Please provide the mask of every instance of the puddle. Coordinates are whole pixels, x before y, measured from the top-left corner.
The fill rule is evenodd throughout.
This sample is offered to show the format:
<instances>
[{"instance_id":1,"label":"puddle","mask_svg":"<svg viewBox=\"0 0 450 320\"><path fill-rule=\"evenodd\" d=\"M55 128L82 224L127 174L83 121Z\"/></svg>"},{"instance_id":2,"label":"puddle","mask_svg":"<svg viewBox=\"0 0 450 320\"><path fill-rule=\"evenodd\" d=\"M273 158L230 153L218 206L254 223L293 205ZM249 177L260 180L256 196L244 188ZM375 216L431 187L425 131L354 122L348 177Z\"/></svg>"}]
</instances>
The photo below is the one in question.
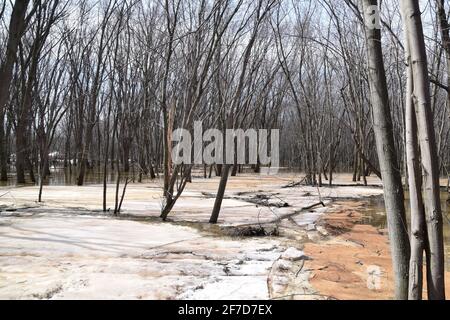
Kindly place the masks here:
<instances>
[{"instance_id":1,"label":"puddle","mask_svg":"<svg viewBox=\"0 0 450 320\"><path fill-rule=\"evenodd\" d=\"M387 224L383 196L378 196L376 197L372 197L367 200L366 204L362 210L363 215L362 224L368 224L373 226L379 229L387 229ZM450 272L450 203L447 202L448 196L447 192L441 192L441 205L443 213L444 231L445 260L446 264L446 269ZM406 192L405 201L405 205L408 223L409 226L410 217L409 196Z\"/></svg>"}]
</instances>

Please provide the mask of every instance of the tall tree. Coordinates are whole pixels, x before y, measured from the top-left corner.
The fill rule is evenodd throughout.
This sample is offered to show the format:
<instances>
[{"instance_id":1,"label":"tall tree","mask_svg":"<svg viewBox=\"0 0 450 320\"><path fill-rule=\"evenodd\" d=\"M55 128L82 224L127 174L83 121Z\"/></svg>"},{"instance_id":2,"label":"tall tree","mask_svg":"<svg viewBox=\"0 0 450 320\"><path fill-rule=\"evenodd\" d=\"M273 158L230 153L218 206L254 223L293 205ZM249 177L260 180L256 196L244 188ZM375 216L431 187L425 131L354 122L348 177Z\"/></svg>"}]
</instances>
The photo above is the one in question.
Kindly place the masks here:
<instances>
[{"instance_id":1,"label":"tall tree","mask_svg":"<svg viewBox=\"0 0 450 320\"><path fill-rule=\"evenodd\" d=\"M30 158L31 146L30 141L33 110L35 104L37 77L41 60L41 56L47 39L49 37L52 26L61 15L61 13L58 9L60 2L59 0L48 0L41 2L36 2L35 7L35 15L30 24L30 30L20 47L20 72L21 78L20 85L20 99L15 109L16 124L15 129L16 139L16 171L18 183L25 183L25 167L28 167L34 183L32 163Z\"/></svg>"},{"instance_id":2,"label":"tall tree","mask_svg":"<svg viewBox=\"0 0 450 320\"><path fill-rule=\"evenodd\" d=\"M87 94L87 105L86 126L84 140L84 144L81 151L77 184L80 186L84 184L85 176L88 165L90 165L89 160L94 161L92 154L93 135L94 127L97 123L98 119L98 101L103 78L106 68L105 56L109 53L110 46L109 45L114 35L111 31L108 33L109 22L116 7L117 0L107 2L99 28L99 39L98 50L94 62L95 66L92 79L92 84L90 90Z\"/></svg>"},{"instance_id":3,"label":"tall tree","mask_svg":"<svg viewBox=\"0 0 450 320\"><path fill-rule=\"evenodd\" d=\"M444 49L446 58L447 66L447 97L448 97L447 101L448 115L450 119L450 24L447 15L445 7L445 0L436 0L436 4L437 8L439 29L440 29L442 46Z\"/></svg>"},{"instance_id":4,"label":"tall tree","mask_svg":"<svg viewBox=\"0 0 450 320\"><path fill-rule=\"evenodd\" d=\"M234 118L237 114L240 106L245 83L246 76L252 50L257 39L260 29L260 27L265 18L277 3L277 0L259 0L255 12L254 24L253 26L251 35L244 52L238 84L233 96L231 107L225 118L226 126L227 129L233 129ZM229 175L231 164L225 163L222 169L218 190L209 223L217 223Z\"/></svg>"},{"instance_id":5,"label":"tall tree","mask_svg":"<svg viewBox=\"0 0 450 320\"><path fill-rule=\"evenodd\" d=\"M408 39L413 82L413 98L416 108L418 132L418 139L421 152L422 175L423 181L423 194L428 238L427 259L428 264L427 273L428 298L432 300L437 299L445 299L445 289L444 274L445 270L444 259L443 232L443 221L441 208L438 157L436 145L432 111L431 106L430 84L426 50L420 9L418 0L402 0L401 12L404 25L404 30Z\"/></svg>"},{"instance_id":6,"label":"tall tree","mask_svg":"<svg viewBox=\"0 0 450 320\"><path fill-rule=\"evenodd\" d=\"M14 4L9 25L8 40L7 42L5 58L0 65L0 114L1 114L9 95L9 89L12 78L13 68L17 58L17 53L18 47L26 27L26 14L29 2L29 0L16 0Z\"/></svg>"},{"instance_id":7,"label":"tall tree","mask_svg":"<svg viewBox=\"0 0 450 320\"><path fill-rule=\"evenodd\" d=\"M423 283L423 258L425 247L426 233L425 218L422 194L422 181L420 163L420 152L417 139L417 122L413 96L414 91L411 62L409 52L409 40L406 36L405 42L407 68L407 84L405 100L406 110L405 114L406 144L407 171L410 201L411 223L410 239L411 251L409 277L409 291L408 298L411 300L418 300L422 299Z\"/></svg>"},{"instance_id":8,"label":"tall tree","mask_svg":"<svg viewBox=\"0 0 450 320\"><path fill-rule=\"evenodd\" d=\"M29 0L19 0L14 2L8 30L8 36L5 55L3 60L0 65L0 122L0 154L1 176L2 182L7 180L7 151L6 130L4 128L4 122L6 114L5 109L5 105L8 100L10 92L10 86L12 79L14 65L17 59L17 53L19 44L26 28L27 20L26 14L29 3ZM5 1L2 7L2 16L5 11L6 1Z\"/></svg>"},{"instance_id":9,"label":"tall tree","mask_svg":"<svg viewBox=\"0 0 450 320\"><path fill-rule=\"evenodd\" d=\"M373 111L374 130L378 156L383 183L385 205L387 214L388 227L395 280L395 298L404 300L408 298L408 282L410 250L404 204L404 193L397 159L397 154L394 142L393 129L389 99L381 41L381 30L373 25L373 18L379 14L378 9L374 11L374 8L378 8L378 0L363 0L363 6L365 14L365 30L366 36L370 91L370 99Z\"/></svg>"}]
</instances>

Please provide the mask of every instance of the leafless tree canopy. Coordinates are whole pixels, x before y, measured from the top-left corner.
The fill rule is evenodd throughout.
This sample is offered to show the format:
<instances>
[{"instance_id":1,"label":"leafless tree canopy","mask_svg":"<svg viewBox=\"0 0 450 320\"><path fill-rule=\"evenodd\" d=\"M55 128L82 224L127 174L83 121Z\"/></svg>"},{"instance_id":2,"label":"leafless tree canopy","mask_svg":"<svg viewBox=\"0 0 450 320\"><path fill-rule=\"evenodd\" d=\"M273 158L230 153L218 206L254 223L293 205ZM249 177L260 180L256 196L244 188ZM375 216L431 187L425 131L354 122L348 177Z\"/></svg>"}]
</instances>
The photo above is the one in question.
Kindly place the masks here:
<instances>
[{"instance_id":1,"label":"leafless tree canopy","mask_svg":"<svg viewBox=\"0 0 450 320\"><path fill-rule=\"evenodd\" d=\"M113 172L116 189L115 213L119 214L128 181L160 178L163 191L161 217L165 220L193 177L220 176L220 183L210 222L217 222L228 179L244 170L261 171L260 163L247 167L238 164L192 165L175 165L171 159L172 133L177 127L193 131L195 121L203 121L203 129L280 129L281 167L305 172L305 183L314 185L333 184L333 173L352 172L354 180L367 184L367 176L374 175L383 179L397 280L397 298L421 298L423 251L427 253L429 296L437 299L443 297L442 219L439 201L439 176L450 176L450 67L449 2L442 0L404 0L394 1L358 0L333 1L328 0L83 0L0 0L0 178L21 184L33 182L40 185L39 202L43 196L44 183L52 173L50 167L60 167L68 172L68 182L82 186L91 172L100 174L104 187L103 208L106 212L106 190ZM364 27L368 6L380 6L381 30ZM403 189L405 185L411 192L412 236L402 229L406 222Z\"/></svg>"}]
</instances>

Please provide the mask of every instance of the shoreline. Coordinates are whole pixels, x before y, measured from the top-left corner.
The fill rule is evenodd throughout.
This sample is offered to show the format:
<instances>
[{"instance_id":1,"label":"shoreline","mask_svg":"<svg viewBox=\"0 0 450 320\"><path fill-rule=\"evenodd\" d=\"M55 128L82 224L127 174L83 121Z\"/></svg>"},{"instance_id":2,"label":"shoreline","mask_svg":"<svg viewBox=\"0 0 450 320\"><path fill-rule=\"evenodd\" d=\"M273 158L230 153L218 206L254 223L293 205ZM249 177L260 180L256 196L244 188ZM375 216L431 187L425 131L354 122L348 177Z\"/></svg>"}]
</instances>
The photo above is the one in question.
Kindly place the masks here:
<instances>
[{"instance_id":1,"label":"shoreline","mask_svg":"<svg viewBox=\"0 0 450 320\"><path fill-rule=\"evenodd\" d=\"M326 229L329 234L317 243L306 243L304 249L305 254L312 258L305 262L305 267L310 273L309 283L322 295L334 299L343 300L347 299L370 300L388 300L393 299L394 295L393 277L388 235L386 231L367 224L362 223L364 199L360 199L353 202L337 202L335 207L317 221L317 225ZM446 271L446 295L450 297L450 272ZM424 281L424 289L426 287L426 281ZM423 297L426 298L426 289Z\"/></svg>"}]
</instances>

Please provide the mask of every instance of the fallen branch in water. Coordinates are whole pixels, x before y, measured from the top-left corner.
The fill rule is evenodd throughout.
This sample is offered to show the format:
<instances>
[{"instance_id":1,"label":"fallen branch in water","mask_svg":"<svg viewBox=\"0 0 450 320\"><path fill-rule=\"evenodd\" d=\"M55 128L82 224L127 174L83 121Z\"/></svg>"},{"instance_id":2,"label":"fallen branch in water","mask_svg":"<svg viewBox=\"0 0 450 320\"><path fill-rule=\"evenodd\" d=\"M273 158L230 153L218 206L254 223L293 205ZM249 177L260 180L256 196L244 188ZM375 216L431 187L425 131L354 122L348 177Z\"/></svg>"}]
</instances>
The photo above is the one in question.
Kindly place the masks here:
<instances>
[{"instance_id":1,"label":"fallen branch in water","mask_svg":"<svg viewBox=\"0 0 450 320\"><path fill-rule=\"evenodd\" d=\"M284 215L279 217L278 220L274 220L277 222L297 215L303 212L314 208L321 205L322 207L326 207L326 204L322 201L319 202L306 207L301 208L301 209L289 214Z\"/></svg>"},{"instance_id":2,"label":"fallen branch in water","mask_svg":"<svg viewBox=\"0 0 450 320\"><path fill-rule=\"evenodd\" d=\"M286 185L281 187L283 189L289 188L293 188L301 185L305 185L306 183L306 177L303 178L303 179L298 182L292 182Z\"/></svg>"},{"instance_id":3,"label":"fallen branch in water","mask_svg":"<svg viewBox=\"0 0 450 320\"><path fill-rule=\"evenodd\" d=\"M322 201L319 202L309 206L305 207L304 207L300 210L303 211L311 209L320 205L322 205L322 207L326 207L326 204Z\"/></svg>"}]
</instances>

